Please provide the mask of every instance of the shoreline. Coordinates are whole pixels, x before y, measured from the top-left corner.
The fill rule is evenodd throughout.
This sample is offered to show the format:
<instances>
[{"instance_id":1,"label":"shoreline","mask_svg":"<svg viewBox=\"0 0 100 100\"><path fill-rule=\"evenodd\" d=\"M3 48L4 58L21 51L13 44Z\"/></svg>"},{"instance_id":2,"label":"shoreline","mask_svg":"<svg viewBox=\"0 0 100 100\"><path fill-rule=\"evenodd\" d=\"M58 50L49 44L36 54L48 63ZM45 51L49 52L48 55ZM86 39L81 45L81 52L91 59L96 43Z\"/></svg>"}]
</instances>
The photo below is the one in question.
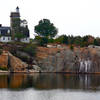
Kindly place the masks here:
<instances>
[{"instance_id":1,"label":"shoreline","mask_svg":"<svg viewBox=\"0 0 100 100\"><path fill-rule=\"evenodd\" d=\"M21 74L19 73L25 74L23 73L27 74L38 73L49 73L47 74L51 73L64 74L68 74L72 75L70 74L83 75L89 75L93 74L94 75L98 75L96 74L100 75L100 72L43 72L35 71L31 72L21 71L17 72L19 71L15 72L5 71L0 70L0 74L4 73L5 74L10 74L8 73L17 74L15 73L19 74L17 73Z\"/></svg>"}]
</instances>

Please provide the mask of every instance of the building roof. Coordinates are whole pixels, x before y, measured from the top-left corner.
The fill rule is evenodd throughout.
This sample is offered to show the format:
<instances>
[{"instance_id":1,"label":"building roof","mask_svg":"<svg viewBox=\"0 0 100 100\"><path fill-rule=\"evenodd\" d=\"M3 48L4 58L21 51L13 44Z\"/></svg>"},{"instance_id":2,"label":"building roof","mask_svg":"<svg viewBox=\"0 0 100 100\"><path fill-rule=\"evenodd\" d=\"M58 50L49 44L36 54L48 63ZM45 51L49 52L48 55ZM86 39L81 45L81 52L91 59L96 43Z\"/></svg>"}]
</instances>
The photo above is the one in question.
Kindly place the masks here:
<instances>
[{"instance_id":1,"label":"building roof","mask_svg":"<svg viewBox=\"0 0 100 100\"><path fill-rule=\"evenodd\" d=\"M0 29L0 35L3 36L11 36L12 32L11 34L11 29L12 28L8 27L1 26ZM24 28L23 31L22 31L25 37L29 37L29 30Z\"/></svg>"},{"instance_id":2,"label":"building roof","mask_svg":"<svg viewBox=\"0 0 100 100\"><path fill-rule=\"evenodd\" d=\"M11 28L10 27L6 27L2 26L4 27L0 27L0 35L3 36L11 36Z\"/></svg>"},{"instance_id":3,"label":"building roof","mask_svg":"<svg viewBox=\"0 0 100 100\"><path fill-rule=\"evenodd\" d=\"M2 27L0 27L0 30L10 30L10 27L4 26Z\"/></svg>"},{"instance_id":4,"label":"building roof","mask_svg":"<svg viewBox=\"0 0 100 100\"><path fill-rule=\"evenodd\" d=\"M11 17L20 17L20 13L16 12L11 12L10 18Z\"/></svg>"},{"instance_id":5,"label":"building roof","mask_svg":"<svg viewBox=\"0 0 100 100\"><path fill-rule=\"evenodd\" d=\"M17 9L19 9L18 5L16 8Z\"/></svg>"}]
</instances>

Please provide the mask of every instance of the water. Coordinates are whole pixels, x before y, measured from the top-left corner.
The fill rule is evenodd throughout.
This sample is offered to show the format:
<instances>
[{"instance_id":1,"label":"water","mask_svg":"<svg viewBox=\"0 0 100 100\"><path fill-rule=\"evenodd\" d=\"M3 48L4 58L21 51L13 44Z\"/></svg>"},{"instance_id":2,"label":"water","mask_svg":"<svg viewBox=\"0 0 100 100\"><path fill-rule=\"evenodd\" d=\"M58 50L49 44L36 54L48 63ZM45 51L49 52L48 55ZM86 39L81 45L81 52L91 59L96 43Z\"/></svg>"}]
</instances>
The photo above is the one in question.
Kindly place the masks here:
<instances>
[{"instance_id":1,"label":"water","mask_svg":"<svg viewBox=\"0 0 100 100\"><path fill-rule=\"evenodd\" d=\"M0 74L0 100L100 100L100 75L80 75L58 74L48 73L47 75L46 73L44 74L9 74Z\"/></svg>"}]
</instances>

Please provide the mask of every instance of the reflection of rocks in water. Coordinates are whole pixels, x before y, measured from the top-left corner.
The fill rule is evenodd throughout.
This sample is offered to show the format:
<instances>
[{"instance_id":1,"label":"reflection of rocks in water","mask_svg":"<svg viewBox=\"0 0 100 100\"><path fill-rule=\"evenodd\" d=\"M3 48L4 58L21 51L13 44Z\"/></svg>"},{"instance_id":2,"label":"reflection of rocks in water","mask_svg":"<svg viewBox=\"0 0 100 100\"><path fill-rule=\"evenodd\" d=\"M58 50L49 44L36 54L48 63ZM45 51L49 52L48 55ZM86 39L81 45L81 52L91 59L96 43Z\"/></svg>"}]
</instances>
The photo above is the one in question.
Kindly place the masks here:
<instances>
[{"instance_id":1,"label":"reflection of rocks in water","mask_svg":"<svg viewBox=\"0 0 100 100\"><path fill-rule=\"evenodd\" d=\"M22 84L25 83L26 79L26 75L24 74L11 74L10 77L9 87L12 88L18 88L22 87Z\"/></svg>"},{"instance_id":2,"label":"reflection of rocks in water","mask_svg":"<svg viewBox=\"0 0 100 100\"><path fill-rule=\"evenodd\" d=\"M56 78L57 74L42 74L38 77L37 78L37 82L35 79L35 83L33 79L33 86L34 84L35 88L41 89L45 89L43 88L48 89L56 87L57 83L56 79L57 81L57 76Z\"/></svg>"},{"instance_id":3,"label":"reflection of rocks in water","mask_svg":"<svg viewBox=\"0 0 100 100\"><path fill-rule=\"evenodd\" d=\"M79 80L80 86L80 87L84 87L84 89L88 89L90 85L90 80L91 82L90 77L91 76L85 75L80 75L79 78L80 82Z\"/></svg>"},{"instance_id":4,"label":"reflection of rocks in water","mask_svg":"<svg viewBox=\"0 0 100 100\"><path fill-rule=\"evenodd\" d=\"M37 78L39 73L35 73L37 74L10 74L9 77L9 87L12 88L16 89L17 88L25 88L32 87L33 81L34 79L34 82Z\"/></svg>"},{"instance_id":5,"label":"reflection of rocks in water","mask_svg":"<svg viewBox=\"0 0 100 100\"><path fill-rule=\"evenodd\" d=\"M0 88L3 88L18 89L32 88L39 89L86 89L84 90L93 89L95 87L96 89L100 89L97 87L100 87L100 76L98 75L77 75L79 74L75 75L71 74L72 75L66 74L61 74L51 73L45 74L47 73L43 73L41 74L37 73L35 74L16 74L4 75L0 75Z\"/></svg>"},{"instance_id":6,"label":"reflection of rocks in water","mask_svg":"<svg viewBox=\"0 0 100 100\"><path fill-rule=\"evenodd\" d=\"M0 75L0 88L7 88L8 86L8 81L7 83L8 77L7 75Z\"/></svg>"},{"instance_id":7,"label":"reflection of rocks in water","mask_svg":"<svg viewBox=\"0 0 100 100\"><path fill-rule=\"evenodd\" d=\"M94 87L92 86L98 87L100 84L97 83L100 83L100 81L95 79L97 79L97 76L100 80L99 76L82 75L71 75L57 74L42 74L40 75L39 75L35 81L33 79L33 84L31 85L35 88L40 89L58 89L56 88L60 89L58 88L63 89L61 88L66 89L90 89L90 87Z\"/></svg>"},{"instance_id":8,"label":"reflection of rocks in water","mask_svg":"<svg viewBox=\"0 0 100 100\"><path fill-rule=\"evenodd\" d=\"M26 77L28 78L32 78L30 79L34 80L34 82L36 82L39 76L39 73L33 73L35 74L30 74Z\"/></svg>"}]
</instances>

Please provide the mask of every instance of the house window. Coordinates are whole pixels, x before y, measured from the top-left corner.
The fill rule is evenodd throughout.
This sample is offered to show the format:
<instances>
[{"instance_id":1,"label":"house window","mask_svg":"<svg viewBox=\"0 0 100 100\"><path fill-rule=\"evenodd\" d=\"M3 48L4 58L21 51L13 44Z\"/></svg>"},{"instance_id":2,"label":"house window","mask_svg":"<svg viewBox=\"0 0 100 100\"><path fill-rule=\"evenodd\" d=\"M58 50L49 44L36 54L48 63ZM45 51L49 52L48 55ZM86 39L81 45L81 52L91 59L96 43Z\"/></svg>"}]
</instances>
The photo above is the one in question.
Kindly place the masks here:
<instances>
[{"instance_id":1,"label":"house window","mask_svg":"<svg viewBox=\"0 0 100 100\"><path fill-rule=\"evenodd\" d=\"M27 41L27 38L26 39Z\"/></svg>"},{"instance_id":2,"label":"house window","mask_svg":"<svg viewBox=\"0 0 100 100\"><path fill-rule=\"evenodd\" d=\"M8 39L9 40L10 40L9 36Z\"/></svg>"},{"instance_id":3,"label":"house window","mask_svg":"<svg viewBox=\"0 0 100 100\"><path fill-rule=\"evenodd\" d=\"M8 30L8 35L10 32L10 30Z\"/></svg>"},{"instance_id":4,"label":"house window","mask_svg":"<svg viewBox=\"0 0 100 100\"><path fill-rule=\"evenodd\" d=\"M5 37L3 37L3 40L5 40Z\"/></svg>"}]
</instances>

